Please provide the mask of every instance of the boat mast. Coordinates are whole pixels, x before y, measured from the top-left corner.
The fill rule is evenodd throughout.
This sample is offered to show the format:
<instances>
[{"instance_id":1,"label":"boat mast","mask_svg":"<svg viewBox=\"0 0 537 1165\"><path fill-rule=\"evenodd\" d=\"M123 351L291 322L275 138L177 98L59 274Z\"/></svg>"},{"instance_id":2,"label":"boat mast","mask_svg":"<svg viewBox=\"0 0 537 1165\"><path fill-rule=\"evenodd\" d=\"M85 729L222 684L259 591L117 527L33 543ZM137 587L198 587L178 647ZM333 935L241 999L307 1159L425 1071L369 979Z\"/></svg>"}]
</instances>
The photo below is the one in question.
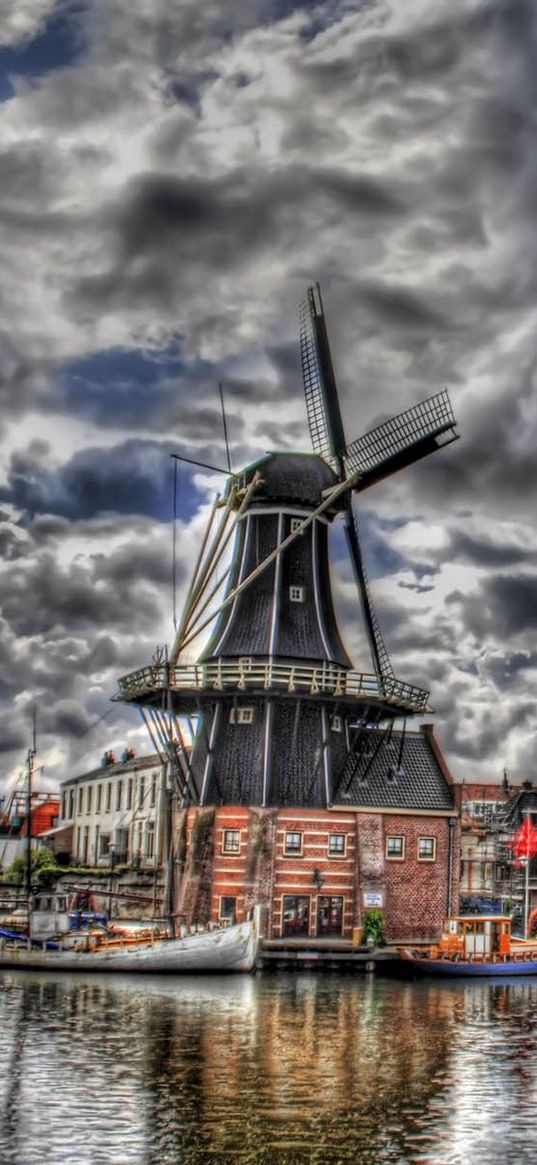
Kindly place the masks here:
<instances>
[{"instance_id":1,"label":"boat mast","mask_svg":"<svg viewBox=\"0 0 537 1165\"><path fill-rule=\"evenodd\" d=\"M33 732L32 747L28 749L27 760L27 810L26 814L27 828L26 867L26 889L28 916L28 932L30 935L31 927L32 887L32 825L31 812L32 790L32 781L36 751L36 709L34 705L33 714Z\"/></svg>"}]
</instances>

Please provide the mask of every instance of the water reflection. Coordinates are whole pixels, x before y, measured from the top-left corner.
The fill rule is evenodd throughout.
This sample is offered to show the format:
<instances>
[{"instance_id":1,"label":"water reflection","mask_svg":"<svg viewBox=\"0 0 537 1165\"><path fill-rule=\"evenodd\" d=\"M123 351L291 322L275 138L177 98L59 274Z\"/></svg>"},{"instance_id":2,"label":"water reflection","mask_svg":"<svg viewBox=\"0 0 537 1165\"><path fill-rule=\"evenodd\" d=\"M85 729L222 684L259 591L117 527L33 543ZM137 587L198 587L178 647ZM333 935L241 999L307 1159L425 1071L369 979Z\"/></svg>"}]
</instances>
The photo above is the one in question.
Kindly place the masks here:
<instances>
[{"instance_id":1,"label":"water reflection","mask_svg":"<svg viewBox=\"0 0 537 1165\"><path fill-rule=\"evenodd\" d=\"M57 977L8 972L1 977L0 1100L1 1107L0 1160L7 1165L41 1165L43 1160L96 1165L194 1165L231 1162L265 1165L340 1165L378 1162L482 1165L498 1159L533 1163L532 1141L537 1115L537 1059L535 1013L537 983L423 983L318 975L180 979Z\"/></svg>"}]
</instances>

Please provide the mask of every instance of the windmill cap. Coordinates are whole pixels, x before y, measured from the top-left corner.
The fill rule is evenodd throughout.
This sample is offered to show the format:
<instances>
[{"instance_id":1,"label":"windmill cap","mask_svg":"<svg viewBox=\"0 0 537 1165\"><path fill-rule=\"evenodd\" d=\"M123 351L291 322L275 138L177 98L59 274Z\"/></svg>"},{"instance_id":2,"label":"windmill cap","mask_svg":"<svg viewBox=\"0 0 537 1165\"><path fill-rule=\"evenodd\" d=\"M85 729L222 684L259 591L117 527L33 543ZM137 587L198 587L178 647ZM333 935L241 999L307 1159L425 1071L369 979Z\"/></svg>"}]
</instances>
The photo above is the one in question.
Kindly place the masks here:
<instances>
[{"instance_id":1,"label":"windmill cap","mask_svg":"<svg viewBox=\"0 0 537 1165\"><path fill-rule=\"evenodd\" d=\"M262 479L252 497L252 504L261 500L282 503L297 503L317 507L323 500L323 493L337 484L338 478L329 465L317 454L278 452L271 452L250 465L237 475L243 485L247 487L258 470ZM342 508L342 499L335 503L335 508Z\"/></svg>"}]
</instances>

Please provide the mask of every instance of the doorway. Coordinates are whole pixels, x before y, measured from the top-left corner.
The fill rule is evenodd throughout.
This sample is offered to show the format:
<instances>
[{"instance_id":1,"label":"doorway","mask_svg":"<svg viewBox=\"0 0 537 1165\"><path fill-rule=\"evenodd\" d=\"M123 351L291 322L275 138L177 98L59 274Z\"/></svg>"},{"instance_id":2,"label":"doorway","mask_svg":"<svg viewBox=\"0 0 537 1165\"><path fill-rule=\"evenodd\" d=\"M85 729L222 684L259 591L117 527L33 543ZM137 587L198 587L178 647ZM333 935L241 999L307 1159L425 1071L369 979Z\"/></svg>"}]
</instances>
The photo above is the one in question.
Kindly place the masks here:
<instances>
[{"instance_id":1,"label":"doorway","mask_svg":"<svg viewBox=\"0 0 537 1165\"><path fill-rule=\"evenodd\" d=\"M309 933L309 913L310 901L309 896L298 896L284 895L282 901L282 936L307 936Z\"/></svg>"},{"instance_id":2,"label":"doorway","mask_svg":"<svg viewBox=\"0 0 537 1165\"><path fill-rule=\"evenodd\" d=\"M341 936L343 927L343 896L319 896L318 900L317 923L317 937Z\"/></svg>"}]
</instances>

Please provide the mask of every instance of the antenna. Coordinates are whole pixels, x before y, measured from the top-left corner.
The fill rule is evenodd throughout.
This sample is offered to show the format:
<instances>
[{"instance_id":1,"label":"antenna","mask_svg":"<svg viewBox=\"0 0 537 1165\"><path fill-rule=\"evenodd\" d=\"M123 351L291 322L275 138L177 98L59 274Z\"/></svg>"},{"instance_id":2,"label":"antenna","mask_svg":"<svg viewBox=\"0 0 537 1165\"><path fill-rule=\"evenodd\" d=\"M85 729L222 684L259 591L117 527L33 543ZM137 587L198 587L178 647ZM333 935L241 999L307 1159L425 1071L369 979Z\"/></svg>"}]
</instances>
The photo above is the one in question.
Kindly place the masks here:
<instances>
[{"instance_id":1,"label":"antenna","mask_svg":"<svg viewBox=\"0 0 537 1165\"><path fill-rule=\"evenodd\" d=\"M177 631L176 590L176 552L177 530L177 502L178 480L178 461L175 457L173 460L173 513L172 536L172 593L173 623L174 631Z\"/></svg>"},{"instance_id":2,"label":"antenna","mask_svg":"<svg viewBox=\"0 0 537 1165\"><path fill-rule=\"evenodd\" d=\"M212 465L180 455L171 453L170 457L176 460L181 461L216 472L222 473L226 475L230 475L230 470Z\"/></svg>"},{"instance_id":3,"label":"antenna","mask_svg":"<svg viewBox=\"0 0 537 1165\"><path fill-rule=\"evenodd\" d=\"M26 857L26 889L28 909L28 934L31 935L32 880L32 850L31 846L32 834L31 806L32 800L32 780L36 751L36 727L37 719L35 703L32 712L32 747L28 748L27 759L27 793L26 800L27 804L26 821L27 836Z\"/></svg>"},{"instance_id":4,"label":"antenna","mask_svg":"<svg viewBox=\"0 0 537 1165\"><path fill-rule=\"evenodd\" d=\"M224 403L223 386L221 382L219 384L219 391L222 415L226 453L228 472L231 473L231 466L228 436L226 416Z\"/></svg>"}]
</instances>

